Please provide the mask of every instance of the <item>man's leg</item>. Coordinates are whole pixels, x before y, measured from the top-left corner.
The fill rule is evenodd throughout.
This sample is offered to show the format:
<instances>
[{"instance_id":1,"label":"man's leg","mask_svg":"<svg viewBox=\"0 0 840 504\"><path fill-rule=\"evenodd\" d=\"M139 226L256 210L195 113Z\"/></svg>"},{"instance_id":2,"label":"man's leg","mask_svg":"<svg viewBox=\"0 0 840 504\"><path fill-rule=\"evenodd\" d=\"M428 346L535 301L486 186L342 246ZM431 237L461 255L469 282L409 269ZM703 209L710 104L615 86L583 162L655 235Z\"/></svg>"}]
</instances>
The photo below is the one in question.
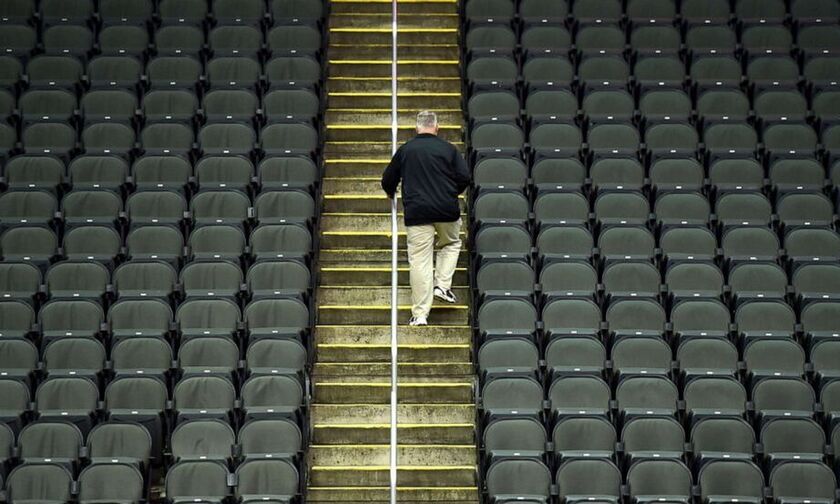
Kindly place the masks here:
<instances>
[{"instance_id":1,"label":"man's leg","mask_svg":"<svg viewBox=\"0 0 840 504\"><path fill-rule=\"evenodd\" d=\"M435 227L431 225L419 225L417 226L406 226L407 234L407 249L410 268L410 282L412 293L412 317L428 317L433 302L433 259Z\"/></svg>"},{"instance_id":2,"label":"man's leg","mask_svg":"<svg viewBox=\"0 0 840 504\"><path fill-rule=\"evenodd\" d=\"M447 290L451 290L452 280L457 265L462 243L459 235L461 228L461 219L454 222L444 222L434 224L438 234L437 244L439 248L435 268L435 286Z\"/></svg>"}]
</instances>

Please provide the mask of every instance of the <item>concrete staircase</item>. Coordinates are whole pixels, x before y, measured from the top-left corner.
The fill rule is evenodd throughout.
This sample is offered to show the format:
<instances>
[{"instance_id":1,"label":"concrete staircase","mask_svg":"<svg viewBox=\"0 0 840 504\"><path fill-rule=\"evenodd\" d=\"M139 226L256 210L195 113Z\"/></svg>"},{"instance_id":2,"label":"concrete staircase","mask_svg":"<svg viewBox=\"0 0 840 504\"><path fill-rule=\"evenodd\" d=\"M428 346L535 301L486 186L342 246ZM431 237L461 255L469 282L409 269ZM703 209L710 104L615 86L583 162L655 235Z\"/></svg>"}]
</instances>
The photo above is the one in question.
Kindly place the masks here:
<instances>
[{"instance_id":1,"label":"concrete staircase","mask_svg":"<svg viewBox=\"0 0 840 504\"><path fill-rule=\"evenodd\" d=\"M325 119L327 134L319 258L318 321L315 333L316 361L313 371L312 439L307 458L309 473L307 503L338 503L387 502L389 498L391 224L388 201L378 183L391 154L391 1L332 0L329 27L328 107ZM456 305L434 304L428 327L409 327L410 304L404 230L400 222L399 293L398 490L399 502L478 502L476 467L474 391L466 253L462 257L455 279ZM399 2L398 43L398 77L399 136L402 141L413 136L415 113L423 108L439 112L442 137L461 144L462 124L457 3L453 0L407 0Z\"/></svg>"}]
</instances>

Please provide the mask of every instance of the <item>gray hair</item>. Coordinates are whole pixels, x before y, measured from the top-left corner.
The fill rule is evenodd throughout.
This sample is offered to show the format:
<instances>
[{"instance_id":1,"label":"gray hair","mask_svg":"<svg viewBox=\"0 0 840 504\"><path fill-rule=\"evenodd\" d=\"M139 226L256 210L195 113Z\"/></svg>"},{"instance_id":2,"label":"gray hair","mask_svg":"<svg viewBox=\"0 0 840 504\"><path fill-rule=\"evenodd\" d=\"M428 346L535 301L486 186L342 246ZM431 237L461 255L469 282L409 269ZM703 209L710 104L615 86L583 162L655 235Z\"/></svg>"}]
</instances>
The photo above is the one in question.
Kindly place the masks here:
<instances>
[{"instance_id":1,"label":"gray hair","mask_svg":"<svg viewBox=\"0 0 840 504\"><path fill-rule=\"evenodd\" d=\"M424 110L417 114L416 123L417 128L429 129L437 127L438 121L436 113L431 111Z\"/></svg>"}]
</instances>

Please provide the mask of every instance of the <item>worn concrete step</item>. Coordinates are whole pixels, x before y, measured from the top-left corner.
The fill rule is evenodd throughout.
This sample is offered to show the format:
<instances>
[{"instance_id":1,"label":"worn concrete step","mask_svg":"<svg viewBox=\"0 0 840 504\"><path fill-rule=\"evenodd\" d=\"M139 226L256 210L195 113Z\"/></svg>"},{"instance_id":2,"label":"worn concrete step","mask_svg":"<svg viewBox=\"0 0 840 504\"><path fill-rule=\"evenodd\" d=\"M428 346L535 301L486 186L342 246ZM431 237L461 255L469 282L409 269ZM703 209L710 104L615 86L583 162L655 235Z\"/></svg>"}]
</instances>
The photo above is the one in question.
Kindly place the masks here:
<instances>
[{"instance_id":1,"label":"worn concrete step","mask_svg":"<svg viewBox=\"0 0 840 504\"><path fill-rule=\"evenodd\" d=\"M390 161L390 150L386 157L344 156L325 159L324 164L325 176L333 178L341 178L348 177L357 178L361 177L368 178L381 178L384 171Z\"/></svg>"},{"instance_id":2,"label":"worn concrete step","mask_svg":"<svg viewBox=\"0 0 840 504\"><path fill-rule=\"evenodd\" d=\"M317 486L379 486L389 484L389 466L384 464L379 466L311 466L309 469L310 485ZM398 466L397 471L397 480L401 486L463 486L476 485L476 466L472 465L434 466Z\"/></svg>"},{"instance_id":3,"label":"worn concrete step","mask_svg":"<svg viewBox=\"0 0 840 504\"><path fill-rule=\"evenodd\" d=\"M318 309L318 323L332 325L365 325L369 324L376 325L389 323L391 319L391 305L348 305L340 304L338 305L320 305ZM469 323L469 306L465 304L455 305L433 305L429 317L429 322L441 325L465 325ZM411 304L398 305L398 322L405 325L411 317Z\"/></svg>"},{"instance_id":4,"label":"worn concrete step","mask_svg":"<svg viewBox=\"0 0 840 504\"><path fill-rule=\"evenodd\" d=\"M392 137L392 128L390 124L376 123L358 123L356 124L327 124L326 135L327 142L390 142ZM452 142L459 141L463 136L463 126L459 122L454 124L442 122L438 136L443 139ZM414 137L416 133L414 125L399 125L398 130L398 137L400 141L406 141Z\"/></svg>"},{"instance_id":5,"label":"worn concrete step","mask_svg":"<svg viewBox=\"0 0 840 504\"><path fill-rule=\"evenodd\" d=\"M391 303L391 286L350 286L346 285L340 286L324 285L323 280L316 293L317 306L345 304L358 304L387 305ZM468 287L455 285L452 289L460 304L468 302L470 294ZM397 295L399 304L411 304L411 287L398 287ZM449 304L435 298L434 305L447 305Z\"/></svg>"},{"instance_id":6,"label":"worn concrete step","mask_svg":"<svg viewBox=\"0 0 840 504\"><path fill-rule=\"evenodd\" d=\"M390 140L386 141L326 141L324 147L324 154L328 159L339 158L364 158L365 156L379 158L385 156L391 156L392 152L392 145ZM400 131L399 147L406 140L414 136L412 132L408 130ZM450 142L463 153L465 145L460 141Z\"/></svg>"},{"instance_id":7,"label":"worn concrete step","mask_svg":"<svg viewBox=\"0 0 840 504\"><path fill-rule=\"evenodd\" d=\"M389 57L388 59L353 59L329 60L330 70L330 76L381 77L390 77L392 73L392 63ZM432 60L407 60L398 60L397 73L405 77L424 77L428 78L447 77L460 77L460 68L458 59Z\"/></svg>"},{"instance_id":8,"label":"worn concrete step","mask_svg":"<svg viewBox=\"0 0 840 504\"><path fill-rule=\"evenodd\" d=\"M318 325L315 329L315 341L319 343L338 344L362 344L381 345L390 344L391 338L391 329L389 324L377 325L354 326L342 325ZM440 325L432 325L421 327L402 325L397 327L398 344L459 345L472 343L472 332L470 326Z\"/></svg>"},{"instance_id":9,"label":"worn concrete step","mask_svg":"<svg viewBox=\"0 0 840 504\"><path fill-rule=\"evenodd\" d=\"M377 0L371 1L351 0L331 0L331 14L351 13L360 14L369 13L386 14L391 12L392 6L391 1ZM457 12L457 2L450 0L430 0L428 1L404 0L398 2L398 12L409 13L422 13L428 15L434 15L440 13L448 13Z\"/></svg>"},{"instance_id":10,"label":"worn concrete step","mask_svg":"<svg viewBox=\"0 0 840 504\"><path fill-rule=\"evenodd\" d=\"M313 425L328 424L356 424L368 422L373 423L390 423L390 404L330 404L316 403L311 406L311 420ZM451 423L472 423L475 419L475 404L471 402L456 404L400 404L397 408L397 419L399 424L426 423L432 424Z\"/></svg>"},{"instance_id":11,"label":"worn concrete step","mask_svg":"<svg viewBox=\"0 0 840 504\"><path fill-rule=\"evenodd\" d=\"M331 13L329 21L329 28L333 30L342 28L347 29L359 29L363 32L377 31L384 31L391 32L393 19L392 12L382 13ZM457 12L439 12L432 15L412 13L400 13L398 8L397 18L398 34L400 27L403 31L410 30L426 30L433 31L458 29L459 18Z\"/></svg>"},{"instance_id":12,"label":"worn concrete step","mask_svg":"<svg viewBox=\"0 0 840 504\"><path fill-rule=\"evenodd\" d=\"M407 100L414 98L427 102L436 98L449 98L456 97L460 98L462 89L462 82L460 76L440 77L433 80L422 77L410 77L406 75L398 76L397 84L398 104L399 108L434 108L429 104L424 106L418 103L413 106ZM381 97L387 97L389 104L382 108L389 107L393 84L390 74L376 78L362 75L358 76L348 75L343 76L332 73L329 78L326 85L329 106L334 106L333 101L336 96L350 96L358 98ZM353 95L344 95L351 92ZM455 106L460 106L460 101ZM390 62L387 66L390 70Z\"/></svg>"},{"instance_id":13,"label":"worn concrete step","mask_svg":"<svg viewBox=\"0 0 840 504\"><path fill-rule=\"evenodd\" d=\"M341 231L321 232L321 250L330 249L364 248L368 247L371 249L384 249L391 246L391 233L388 231L373 231L363 232ZM398 240L398 248L406 248L406 232L400 231L397 236ZM466 239L466 234L462 232L461 235L462 240Z\"/></svg>"},{"instance_id":14,"label":"worn concrete step","mask_svg":"<svg viewBox=\"0 0 840 504\"><path fill-rule=\"evenodd\" d=\"M381 503L390 502L390 486L356 487L322 487L312 486L308 487L307 503L358 504ZM409 487L397 486L397 502L401 504L420 504L432 502L444 503L475 504L479 502L478 490L475 485L459 487Z\"/></svg>"},{"instance_id":15,"label":"worn concrete step","mask_svg":"<svg viewBox=\"0 0 840 504\"><path fill-rule=\"evenodd\" d=\"M321 281L323 284L334 285L377 286L385 286L391 284L391 265L374 266L372 267L365 264L352 264L321 265L320 272ZM457 285L466 285L468 281L467 267L458 267L452 281ZM409 281L409 269L407 265L398 268L398 282L402 285L407 285Z\"/></svg>"},{"instance_id":16,"label":"worn concrete step","mask_svg":"<svg viewBox=\"0 0 840 504\"><path fill-rule=\"evenodd\" d=\"M314 444L309 447L306 459L309 466L378 466L390 464L390 446L386 444L329 445L319 444ZM398 466L414 466L418 467L444 465L448 466L471 465L476 463L476 447L470 444L458 445L449 444L409 445L397 444L397 458Z\"/></svg>"},{"instance_id":17,"label":"worn concrete step","mask_svg":"<svg viewBox=\"0 0 840 504\"><path fill-rule=\"evenodd\" d=\"M360 108L331 108L326 111L324 121L327 125L390 125L392 120L391 107L374 109ZM463 114L460 108L455 109L425 109L436 111L439 123L443 125L449 124L459 126L463 124ZM415 127L417 110L411 110L399 109L398 114L398 125L405 127Z\"/></svg>"},{"instance_id":18,"label":"worn concrete step","mask_svg":"<svg viewBox=\"0 0 840 504\"><path fill-rule=\"evenodd\" d=\"M461 103L461 93L457 90L448 93L428 96L399 96L398 101L398 107L417 111L425 109L450 109L459 107ZM351 94L330 94L325 102L328 107L343 108L386 108L391 106L391 94L382 92L375 95L358 96Z\"/></svg>"},{"instance_id":19,"label":"worn concrete step","mask_svg":"<svg viewBox=\"0 0 840 504\"><path fill-rule=\"evenodd\" d=\"M317 362L313 367L311 376L318 380L327 380L342 379L350 374L357 378L372 379L391 377L390 353L388 357L378 356L378 362ZM400 379L453 377L461 379L471 378L474 374L475 368L471 361L469 355L460 362L403 362L398 364L398 374Z\"/></svg>"},{"instance_id":20,"label":"worn concrete step","mask_svg":"<svg viewBox=\"0 0 840 504\"><path fill-rule=\"evenodd\" d=\"M360 382L337 381L342 377L338 377L333 381L325 381L315 380L313 400L318 403L347 404L389 404L391 383L381 379L377 381L364 377L368 381ZM465 403L473 400L473 381L460 381L436 382L409 382L401 381L398 386L398 402L405 404L426 404ZM347 379L352 377L343 377Z\"/></svg>"},{"instance_id":21,"label":"worn concrete step","mask_svg":"<svg viewBox=\"0 0 840 504\"><path fill-rule=\"evenodd\" d=\"M410 424L402 422L398 424L398 442L402 444L415 444L444 443L463 444L474 443L475 439L473 421L459 423L430 423ZM390 423L378 423L337 424L327 423L314 426L312 432L312 441L316 443L327 443L331 444L386 443L390 441Z\"/></svg>"},{"instance_id":22,"label":"worn concrete step","mask_svg":"<svg viewBox=\"0 0 840 504\"><path fill-rule=\"evenodd\" d=\"M405 366L405 372L423 372L423 364L460 363L471 363L471 344L463 344L443 345L439 344L398 344L398 362L411 365ZM390 363L391 355L391 344L373 345L369 344L319 343L316 346L316 358L319 365L325 363ZM429 370L425 372L439 372L430 365Z\"/></svg>"},{"instance_id":23,"label":"worn concrete step","mask_svg":"<svg viewBox=\"0 0 840 504\"><path fill-rule=\"evenodd\" d=\"M365 232L371 232L388 231L390 234L391 226L391 213L325 213L321 215L321 226L322 232L342 231ZM398 213L398 231L404 231L403 215ZM462 216L462 231L467 230L466 218Z\"/></svg>"},{"instance_id":24,"label":"worn concrete step","mask_svg":"<svg viewBox=\"0 0 840 504\"><path fill-rule=\"evenodd\" d=\"M385 59L393 57L393 50L390 39L385 44L363 44L353 45L352 43L344 44L331 43L328 52L328 58L333 61L347 59ZM397 59L423 60L458 59L460 55L460 50L457 44L403 44L397 43Z\"/></svg>"},{"instance_id":25,"label":"worn concrete step","mask_svg":"<svg viewBox=\"0 0 840 504\"><path fill-rule=\"evenodd\" d=\"M330 30L330 47L336 45L349 45L355 42L358 46L377 45L390 45L392 40L391 29L370 31L360 31L356 28L336 28ZM459 40L458 31L450 28L437 30L421 29L398 29L398 45L457 45Z\"/></svg>"}]
</instances>

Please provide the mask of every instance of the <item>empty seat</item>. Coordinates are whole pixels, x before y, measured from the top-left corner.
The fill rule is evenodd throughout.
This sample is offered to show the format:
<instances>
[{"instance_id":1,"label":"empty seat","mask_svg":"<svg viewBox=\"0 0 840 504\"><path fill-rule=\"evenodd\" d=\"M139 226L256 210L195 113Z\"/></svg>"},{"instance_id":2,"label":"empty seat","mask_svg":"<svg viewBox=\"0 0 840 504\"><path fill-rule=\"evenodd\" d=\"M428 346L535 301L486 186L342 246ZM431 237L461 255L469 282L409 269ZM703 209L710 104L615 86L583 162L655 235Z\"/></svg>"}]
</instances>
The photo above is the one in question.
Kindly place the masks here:
<instances>
[{"instance_id":1,"label":"empty seat","mask_svg":"<svg viewBox=\"0 0 840 504\"><path fill-rule=\"evenodd\" d=\"M281 376L267 375L265 376L251 376L242 386L241 394L242 408L247 416L251 417L262 414L279 414L287 416L293 416L303 404L304 393L300 382L297 378L289 376Z\"/></svg>"},{"instance_id":2,"label":"empty seat","mask_svg":"<svg viewBox=\"0 0 840 504\"><path fill-rule=\"evenodd\" d=\"M783 269L776 264L768 263L743 263L736 266L730 270L728 282L733 296L739 301L755 298L781 298L785 296L788 283L787 276Z\"/></svg>"},{"instance_id":3,"label":"empty seat","mask_svg":"<svg viewBox=\"0 0 840 504\"><path fill-rule=\"evenodd\" d=\"M812 502L831 502L835 496L836 479L831 469L820 462L810 462L790 461L778 465L771 471L769 479L769 486L773 489L774 497L780 501L808 500Z\"/></svg>"},{"instance_id":4,"label":"empty seat","mask_svg":"<svg viewBox=\"0 0 840 504\"><path fill-rule=\"evenodd\" d=\"M680 457L684 450L685 433L681 425L674 419L665 417L639 417L631 420L625 424L622 430L621 437L625 452L631 459L669 457L667 458Z\"/></svg>"},{"instance_id":5,"label":"empty seat","mask_svg":"<svg viewBox=\"0 0 840 504\"><path fill-rule=\"evenodd\" d=\"M206 336L208 337L193 338L186 341L180 346L178 354L179 366L187 374L215 372L228 375L238 368L239 360L239 351L237 346L230 338Z\"/></svg>"},{"instance_id":6,"label":"empty seat","mask_svg":"<svg viewBox=\"0 0 840 504\"><path fill-rule=\"evenodd\" d=\"M618 500L621 494L622 473L612 461L604 459L572 459L559 466L556 475L556 482L560 497L571 500L593 498L603 498L609 501Z\"/></svg>"},{"instance_id":7,"label":"empty seat","mask_svg":"<svg viewBox=\"0 0 840 504\"><path fill-rule=\"evenodd\" d=\"M738 350L732 342L721 338L708 337L710 338L694 338L683 341L679 345L676 356L682 373L688 376L719 374L734 376L738 368Z\"/></svg>"},{"instance_id":8,"label":"empty seat","mask_svg":"<svg viewBox=\"0 0 840 504\"><path fill-rule=\"evenodd\" d=\"M120 339L112 346L111 357L112 367L118 373L122 374L141 373L156 376L162 375L170 368L173 358L172 348L163 338L140 336L135 336L128 338Z\"/></svg>"},{"instance_id":9,"label":"empty seat","mask_svg":"<svg viewBox=\"0 0 840 504\"><path fill-rule=\"evenodd\" d=\"M308 230L301 226L290 224L261 225L251 233L250 240L252 254L258 258L292 258L308 256L312 248L312 237Z\"/></svg>"},{"instance_id":10,"label":"empty seat","mask_svg":"<svg viewBox=\"0 0 840 504\"><path fill-rule=\"evenodd\" d=\"M755 441L755 434L753 428L742 418L721 418L709 417L698 422L692 427L690 438L694 448L694 452L705 460L720 458L727 454L744 458L752 458Z\"/></svg>"},{"instance_id":11,"label":"empty seat","mask_svg":"<svg viewBox=\"0 0 840 504\"><path fill-rule=\"evenodd\" d=\"M237 468L236 473L237 479L236 496L244 502L256 502L265 501L284 502L291 501L299 492L299 474L293 463L287 460L257 459L250 459L240 464Z\"/></svg>"},{"instance_id":12,"label":"empty seat","mask_svg":"<svg viewBox=\"0 0 840 504\"><path fill-rule=\"evenodd\" d=\"M702 262L693 263L687 262L674 264L667 269L664 283L668 285L669 292L677 299L704 297L717 297L722 294L725 281L723 275L717 266Z\"/></svg>"},{"instance_id":13,"label":"empty seat","mask_svg":"<svg viewBox=\"0 0 840 504\"><path fill-rule=\"evenodd\" d=\"M747 339L778 336L789 336L794 333L796 317L791 307L782 301L763 301L759 300L740 305L735 314L735 321L738 325L738 329Z\"/></svg>"},{"instance_id":14,"label":"empty seat","mask_svg":"<svg viewBox=\"0 0 840 504\"><path fill-rule=\"evenodd\" d=\"M614 454L617 438L615 427L607 420L600 417L570 417L559 420L555 426L552 436L555 453L562 458L576 458L592 456L609 458Z\"/></svg>"},{"instance_id":15,"label":"empty seat","mask_svg":"<svg viewBox=\"0 0 840 504\"><path fill-rule=\"evenodd\" d=\"M212 156L205 157L195 165L196 181L201 189L230 189L245 192L250 185L254 170L253 164L248 159L241 157Z\"/></svg>"},{"instance_id":16,"label":"empty seat","mask_svg":"<svg viewBox=\"0 0 840 504\"><path fill-rule=\"evenodd\" d=\"M487 425L483 433L482 445L488 454L491 461L496 458L503 457L516 453L530 455L538 457L544 453L546 447L547 435L544 426L537 419L524 417L504 418L496 420Z\"/></svg>"},{"instance_id":17,"label":"empty seat","mask_svg":"<svg viewBox=\"0 0 840 504\"><path fill-rule=\"evenodd\" d=\"M126 245L129 255L135 259L148 259L175 260L183 256L184 238L178 228L166 226L143 226L130 232L126 238Z\"/></svg>"},{"instance_id":18,"label":"empty seat","mask_svg":"<svg viewBox=\"0 0 840 504\"><path fill-rule=\"evenodd\" d=\"M660 238L660 246L664 255L670 260L677 260L681 259L694 260L711 260L716 255L717 241L715 237L707 228L689 227L683 228L672 228L665 231Z\"/></svg>"},{"instance_id":19,"label":"empty seat","mask_svg":"<svg viewBox=\"0 0 840 504\"><path fill-rule=\"evenodd\" d=\"M176 311L175 320L179 323L182 334L188 336L205 336L216 335L227 336L236 330L237 324L241 317L238 306L230 300L224 299L192 299L180 305Z\"/></svg>"},{"instance_id":20,"label":"empty seat","mask_svg":"<svg viewBox=\"0 0 840 504\"><path fill-rule=\"evenodd\" d=\"M6 483L7 498L13 502L48 502L53 503L66 502L71 499L71 489L73 478L69 470L65 466L49 463L39 464L24 464L15 468L8 476Z\"/></svg>"},{"instance_id":21,"label":"empty seat","mask_svg":"<svg viewBox=\"0 0 840 504\"><path fill-rule=\"evenodd\" d=\"M147 429L137 423L123 422L105 422L98 425L89 432L87 438L88 455L93 461L111 459L147 465L152 455L152 439Z\"/></svg>"},{"instance_id":22,"label":"empty seat","mask_svg":"<svg viewBox=\"0 0 840 504\"><path fill-rule=\"evenodd\" d=\"M169 468L165 480L165 489L167 497L175 501L192 501L199 500L222 501L230 494L227 484L228 478L228 471L224 465L215 461L181 461Z\"/></svg>"},{"instance_id":23,"label":"empty seat","mask_svg":"<svg viewBox=\"0 0 840 504\"><path fill-rule=\"evenodd\" d=\"M670 499L679 501L689 501L692 482L691 472L682 462L675 460L641 460L632 465L627 473L626 480L631 496L639 501L653 501L663 499Z\"/></svg>"},{"instance_id":24,"label":"empty seat","mask_svg":"<svg viewBox=\"0 0 840 504\"><path fill-rule=\"evenodd\" d=\"M813 420L802 418L778 418L770 421L761 428L761 442L766 456L773 462L788 459L806 458L819 460L823 454L826 443L825 435L821 427Z\"/></svg>"},{"instance_id":25,"label":"empty seat","mask_svg":"<svg viewBox=\"0 0 840 504\"><path fill-rule=\"evenodd\" d=\"M494 373L502 374L514 371L535 372L538 368L539 352L534 344L527 340L519 338L500 338L487 341L481 345L478 352L477 359L480 372L489 374Z\"/></svg>"},{"instance_id":26,"label":"empty seat","mask_svg":"<svg viewBox=\"0 0 840 504\"><path fill-rule=\"evenodd\" d=\"M728 334L731 318L729 309L719 301L713 299L701 300L690 299L681 302L672 308L670 317L673 327L673 331L683 336L724 336Z\"/></svg>"},{"instance_id":27,"label":"empty seat","mask_svg":"<svg viewBox=\"0 0 840 504\"><path fill-rule=\"evenodd\" d=\"M172 456L176 461L185 460L217 460L224 461L231 457L232 447L235 443L235 435L230 425L220 420L206 419L204 420L193 420L180 423L173 431L171 437Z\"/></svg>"},{"instance_id":28,"label":"empty seat","mask_svg":"<svg viewBox=\"0 0 840 504\"><path fill-rule=\"evenodd\" d=\"M102 372L105 366L106 356L105 347L97 340L90 338L65 337L56 339L47 344L42 356L46 372L52 375L60 375L65 374L94 376Z\"/></svg>"},{"instance_id":29,"label":"empty seat","mask_svg":"<svg viewBox=\"0 0 840 504\"><path fill-rule=\"evenodd\" d=\"M699 471L698 484L703 499L708 502L724 502L734 500L759 501L763 498L764 480L761 470L752 462L743 460L720 460L710 462Z\"/></svg>"},{"instance_id":30,"label":"empty seat","mask_svg":"<svg viewBox=\"0 0 840 504\"><path fill-rule=\"evenodd\" d=\"M108 311L108 320L112 333L115 337L120 336L163 336L168 332L173 318L171 308L164 302L160 300L134 299L128 299L114 304Z\"/></svg>"},{"instance_id":31,"label":"empty seat","mask_svg":"<svg viewBox=\"0 0 840 504\"><path fill-rule=\"evenodd\" d=\"M530 459L507 459L495 462L488 469L485 477L488 494L497 502L505 502L507 498L513 501L529 498L547 499L550 494L551 476L549 469L541 461Z\"/></svg>"},{"instance_id":32,"label":"empty seat","mask_svg":"<svg viewBox=\"0 0 840 504\"><path fill-rule=\"evenodd\" d=\"M40 416L44 418L55 417L88 417L96 410L99 393L96 385L88 379L79 377L57 377L46 380L38 386L35 397L36 408Z\"/></svg>"},{"instance_id":33,"label":"empty seat","mask_svg":"<svg viewBox=\"0 0 840 504\"><path fill-rule=\"evenodd\" d=\"M38 350L31 341L21 338L14 338L0 340L0 364L6 376L17 378L26 378L36 369L38 361ZM5 319L0 333L5 333L6 325ZM6 311L2 309L4 305L0 305L0 312Z\"/></svg>"},{"instance_id":34,"label":"empty seat","mask_svg":"<svg viewBox=\"0 0 840 504\"><path fill-rule=\"evenodd\" d=\"M247 219L251 201L245 194L236 191L224 190L203 191L194 196L190 204L191 212L193 218L198 225L209 224L218 225L222 224L235 225L240 225Z\"/></svg>"},{"instance_id":35,"label":"empty seat","mask_svg":"<svg viewBox=\"0 0 840 504\"><path fill-rule=\"evenodd\" d=\"M548 391L548 397L555 415L565 416L573 414L605 415L609 408L611 394L609 386L600 378L593 376L578 376L571 375L558 378L551 385Z\"/></svg>"},{"instance_id":36,"label":"empty seat","mask_svg":"<svg viewBox=\"0 0 840 504\"><path fill-rule=\"evenodd\" d=\"M789 416L811 416L816 399L813 389L808 383L798 378L789 378L773 377L761 380L753 387L752 396L756 412L764 417Z\"/></svg>"},{"instance_id":37,"label":"empty seat","mask_svg":"<svg viewBox=\"0 0 840 504\"><path fill-rule=\"evenodd\" d=\"M542 410L543 396L542 386L532 378L518 377L501 377L489 380L484 385L481 391L481 405L485 414L490 415L504 415L514 411L522 415L535 415Z\"/></svg>"},{"instance_id":38,"label":"empty seat","mask_svg":"<svg viewBox=\"0 0 840 504\"><path fill-rule=\"evenodd\" d=\"M623 299L609 304L605 314L605 319L609 323L610 331L617 335L641 336L645 335L658 336L665 330L666 316L665 311L656 300L644 299Z\"/></svg>"},{"instance_id":39,"label":"empty seat","mask_svg":"<svg viewBox=\"0 0 840 504\"><path fill-rule=\"evenodd\" d=\"M494 299L482 304L477 313L477 320L478 328L483 334L496 335L528 335L535 331L536 323L538 317L536 309L531 302L521 299Z\"/></svg>"},{"instance_id":40,"label":"empty seat","mask_svg":"<svg viewBox=\"0 0 840 504\"><path fill-rule=\"evenodd\" d=\"M28 463L37 462L73 463L78 459L83 442L83 436L78 427L70 423L58 421L41 421L28 424L22 429L18 436L18 445L21 459Z\"/></svg>"},{"instance_id":41,"label":"empty seat","mask_svg":"<svg viewBox=\"0 0 840 504\"><path fill-rule=\"evenodd\" d=\"M553 339L547 346L545 353L546 366L553 375L586 371L601 372L604 368L606 360L606 351L603 344L593 337L568 335L563 337Z\"/></svg>"},{"instance_id":42,"label":"empty seat","mask_svg":"<svg viewBox=\"0 0 840 504\"><path fill-rule=\"evenodd\" d=\"M138 468L130 464L120 463L95 463L82 470L79 476L79 502L92 504L104 500L135 503L141 502L145 494L145 484L143 476Z\"/></svg>"},{"instance_id":43,"label":"empty seat","mask_svg":"<svg viewBox=\"0 0 840 504\"><path fill-rule=\"evenodd\" d=\"M726 258L735 261L754 261L758 260L769 261L775 260L778 254L780 245L777 235L765 227L735 227L726 232L721 241L721 247ZM738 218L734 214L732 218Z\"/></svg>"},{"instance_id":44,"label":"empty seat","mask_svg":"<svg viewBox=\"0 0 840 504\"><path fill-rule=\"evenodd\" d=\"M210 415L214 417L223 417L233 409L236 393L234 387L228 379L213 375L205 376L189 376L180 381L175 387L173 393L174 406L180 415L201 416Z\"/></svg>"},{"instance_id":45,"label":"empty seat","mask_svg":"<svg viewBox=\"0 0 840 504\"><path fill-rule=\"evenodd\" d=\"M293 422L287 419L256 419L245 423L239 430L237 440L243 454L247 458L262 458L269 455L278 456L294 454L300 451L302 435L299 427Z\"/></svg>"},{"instance_id":46,"label":"empty seat","mask_svg":"<svg viewBox=\"0 0 840 504\"><path fill-rule=\"evenodd\" d=\"M662 339L643 337L641 338L625 338L618 341L611 350L611 357L614 371L620 375L649 374L666 374L670 371L671 363L671 349Z\"/></svg>"}]
</instances>

